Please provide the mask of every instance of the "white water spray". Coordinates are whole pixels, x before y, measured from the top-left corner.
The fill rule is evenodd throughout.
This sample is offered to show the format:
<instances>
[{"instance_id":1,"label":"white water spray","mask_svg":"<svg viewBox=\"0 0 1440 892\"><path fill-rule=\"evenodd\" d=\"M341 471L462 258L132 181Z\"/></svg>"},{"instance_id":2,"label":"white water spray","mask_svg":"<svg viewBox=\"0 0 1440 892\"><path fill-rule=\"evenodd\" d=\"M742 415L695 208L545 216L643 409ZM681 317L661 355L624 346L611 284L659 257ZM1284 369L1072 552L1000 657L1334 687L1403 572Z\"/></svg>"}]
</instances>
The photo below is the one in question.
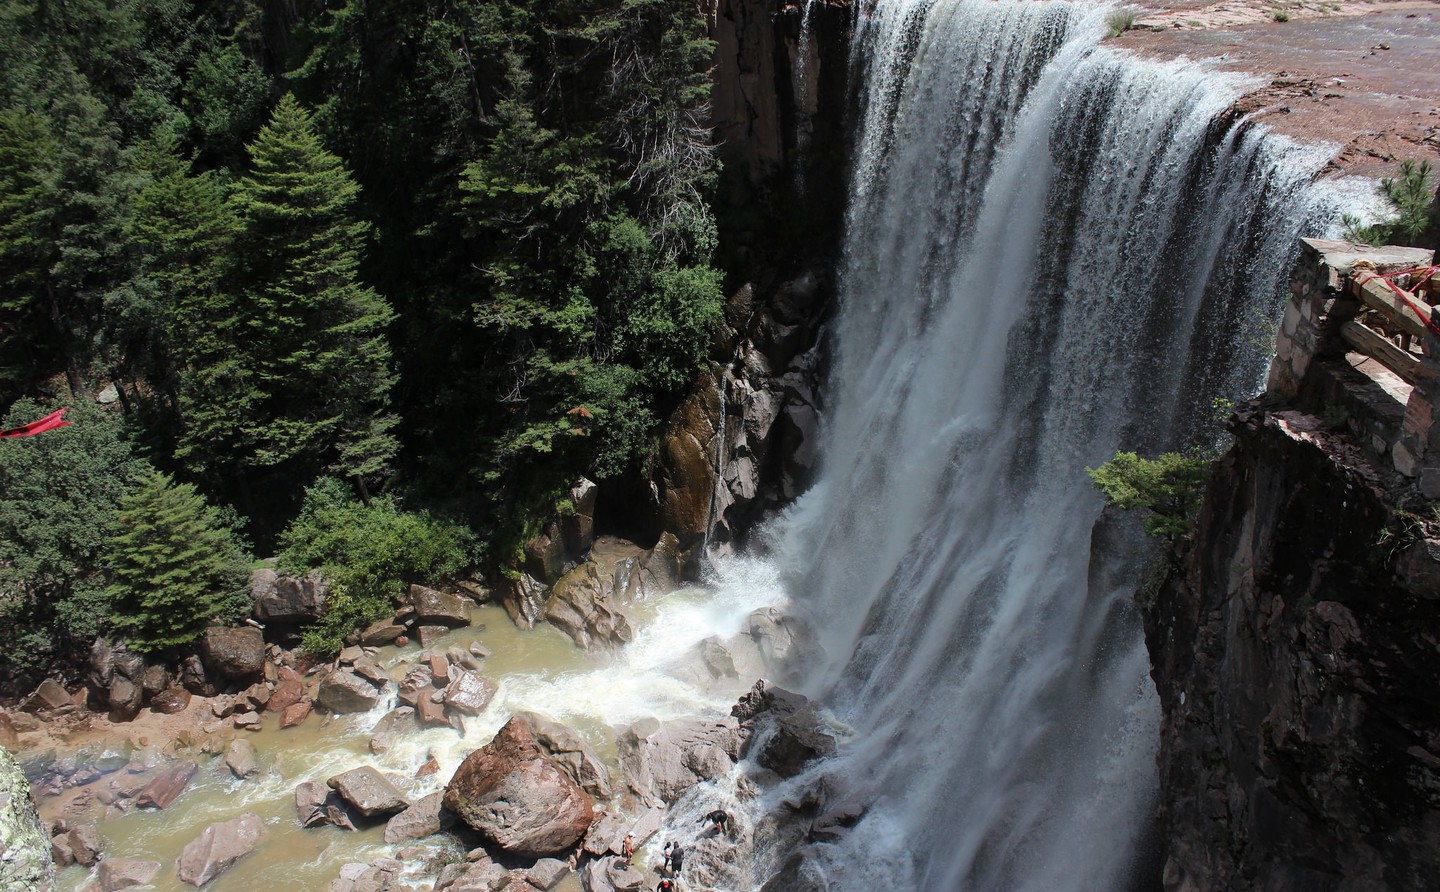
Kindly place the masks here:
<instances>
[{"instance_id":1,"label":"white water spray","mask_svg":"<svg viewBox=\"0 0 1440 892\"><path fill-rule=\"evenodd\" d=\"M788 568L798 608L810 614L831 657L808 685L857 735L839 757L812 771L872 807L844 841L811 848L809 871L831 889L1120 890L1129 887L1154 797L1153 752L1159 717L1132 599L1143 549L1131 530L1098 529L1101 501L1084 472L1123 448L1148 454L1185 445L1203 433L1214 395L1247 396L1263 370L1295 241L1333 213L1312 181L1330 153L1266 135L1261 127L1219 123L1243 84L1202 64L1145 62L1099 47L1108 8L1064 3L881 0L858 21L854 52L865 90L842 273L832 394L820 483L800 504L790 551L810 558Z\"/></svg>"}]
</instances>

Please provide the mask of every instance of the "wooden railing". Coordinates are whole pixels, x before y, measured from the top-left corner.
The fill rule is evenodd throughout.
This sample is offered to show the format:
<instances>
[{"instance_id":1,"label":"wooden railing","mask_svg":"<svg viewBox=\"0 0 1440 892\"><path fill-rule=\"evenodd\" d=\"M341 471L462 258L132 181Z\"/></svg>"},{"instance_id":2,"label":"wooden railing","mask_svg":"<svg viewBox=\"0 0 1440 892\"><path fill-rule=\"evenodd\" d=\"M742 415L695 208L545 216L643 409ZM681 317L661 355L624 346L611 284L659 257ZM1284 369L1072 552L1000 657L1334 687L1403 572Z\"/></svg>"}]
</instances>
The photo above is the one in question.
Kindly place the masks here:
<instances>
[{"instance_id":1,"label":"wooden railing","mask_svg":"<svg viewBox=\"0 0 1440 892\"><path fill-rule=\"evenodd\" d=\"M1348 291L1365 306L1376 311L1384 318L1384 327L1397 333L1398 344L1389 337L1358 321L1346 321L1340 328L1341 338L1354 350L1372 358L1409 383L1414 384L1420 361L1412 349L1420 349L1424 343L1427 325L1430 321L1431 305L1407 291L1403 300L1384 279L1356 270L1350 279Z\"/></svg>"}]
</instances>

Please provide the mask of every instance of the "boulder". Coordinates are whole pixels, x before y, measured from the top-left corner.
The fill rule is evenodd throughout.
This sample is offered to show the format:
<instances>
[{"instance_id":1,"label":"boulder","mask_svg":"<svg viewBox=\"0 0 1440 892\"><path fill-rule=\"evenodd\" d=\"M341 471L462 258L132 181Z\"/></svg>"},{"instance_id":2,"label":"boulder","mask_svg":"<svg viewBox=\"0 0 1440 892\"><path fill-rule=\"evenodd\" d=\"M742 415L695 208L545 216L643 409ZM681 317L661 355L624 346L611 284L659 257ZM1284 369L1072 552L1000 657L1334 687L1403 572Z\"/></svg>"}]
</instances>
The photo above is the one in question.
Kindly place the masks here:
<instances>
[{"instance_id":1,"label":"boulder","mask_svg":"<svg viewBox=\"0 0 1440 892\"><path fill-rule=\"evenodd\" d=\"M291 667L281 667L277 673L277 684L265 705L265 710L273 712L282 712L288 707L306 697L306 691L303 677Z\"/></svg>"},{"instance_id":2,"label":"boulder","mask_svg":"<svg viewBox=\"0 0 1440 892\"><path fill-rule=\"evenodd\" d=\"M265 709L272 694L272 689L263 682L256 682L240 693L240 700L246 703L251 710L258 711Z\"/></svg>"},{"instance_id":3,"label":"boulder","mask_svg":"<svg viewBox=\"0 0 1440 892\"><path fill-rule=\"evenodd\" d=\"M589 861L581 871L581 883L588 892L637 892L645 886L645 877L635 867L615 856Z\"/></svg>"},{"instance_id":4,"label":"boulder","mask_svg":"<svg viewBox=\"0 0 1440 892\"><path fill-rule=\"evenodd\" d=\"M151 807L163 810L173 803L184 790L199 767L193 760L185 760L172 766L149 782L136 797L136 804L140 807Z\"/></svg>"},{"instance_id":5,"label":"boulder","mask_svg":"<svg viewBox=\"0 0 1440 892\"><path fill-rule=\"evenodd\" d=\"M401 706L385 714L371 731L371 736L368 743L369 748L372 753L378 755L388 751L391 745L395 726L402 719L414 714L413 707Z\"/></svg>"},{"instance_id":6,"label":"boulder","mask_svg":"<svg viewBox=\"0 0 1440 892\"><path fill-rule=\"evenodd\" d=\"M224 762L237 779L246 779L257 773L259 769L254 748L245 740L237 739L231 742L225 753Z\"/></svg>"},{"instance_id":7,"label":"boulder","mask_svg":"<svg viewBox=\"0 0 1440 892\"><path fill-rule=\"evenodd\" d=\"M164 666L158 665L145 665L141 671L139 680L145 697L147 701L171 686L172 678Z\"/></svg>"},{"instance_id":8,"label":"boulder","mask_svg":"<svg viewBox=\"0 0 1440 892\"><path fill-rule=\"evenodd\" d=\"M756 643L767 666L782 670L788 666L813 664L819 660L821 648L812 629L800 620L784 613L779 607L759 608L750 615L748 625L749 635Z\"/></svg>"},{"instance_id":9,"label":"boulder","mask_svg":"<svg viewBox=\"0 0 1440 892\"><path fill-rule=\"evenodd\" d=\"M501 604L517 627L523 629L531 629L543 616L546 585L527 573L521 573L517 579L505 582L499 593Z\"/></svg>"},{"instance_id":10,"label":"boulder","mask_svg":"<svg viewBox=\"0 0 1440 892\"><path fill-rule=\"evenodd\" d=\"M294 794L297 817L302 827L309 827L326 823L325 808L327 798L335 795L328 787L320 783L307 781L297 785Z\"/></svg>"},{"instance_id":11,"label":"boulder","mask_svg":"<svg viewBox=\"0 0 1440 892\"><path fill-rule=\"evenodd\" d=\"M367 819L393 813L406 809L410 805L388 780L377 770L370 766L362 766L329 778L327 784L333 789L362 815Z\"/></svg>"},{"instance_id":12,"label":"boulder","mask_svg":"<svg viewBox=\"0 0 1440 892\"><path fill-rule=\"evenodd\" d=\"M561 517L559 524L561 536L565 550L571 558L579 559L589 551L594 542L594 514L599 492L598 487L594 482L582 477L568 492L568 498L573 511Z\"/></svg>"},{"instance_id":13,"label":"boulder","mask_svg":"<svg viewBox=\"0 0 1440 892\"><path fill-rule=\"evenodd\" d=\"M180 683L185 689L198 696L212 696L217 692L217 688L208 678L203 662L197 654L191 654L182 661L180 672Z\"/></svg>"},{"instance_id":14,"label":"boulder","mask_svg":"<svg viewBox=\"0 0 1440 892\"><path fill-rule=\"evenodd\" d=\"M837 752L834 732L820 714L817 707L812 704L794 713L781 717L774 732L766 742L756 759L757 763L785 778L797 776L807 763L817 758L832 756Z\"/></svg>"},{"instance_id":15,"label":"boulder","mask_svg":"<svg viewBox=\"0 0 1440 892\"><path fill-rule=\"evenodd\" d=\"M420 839L437 833L454 822L455 816L442 808L443 792L436 792L422 798L390 819L385 826L384 835L385 842L393 845L411 839Z\"/></svg>"},{"instance_id":16,"label":"boulder","mask_svg":"<svg viewBox=\"0 0 1440 892\"><path fill-rule=\"evenodd\" d=\"M547 621L561 629L581 647L588 651L617 649L633 638L633 629L621 605L636 599L634 585L638 580L639 559L637 555L608 562L594 556L559 579L553 587L544 614Z\"/></svg>"},{"instance_id":17,"label":"boulder","mask_svg":"<svg viewBox=\"0 0 1440 892\"><path fill-rule=\"evenodd\" d=\"M562 540L558 523L552 521L524 546L524 569L535 577L548 583L552 583L565 573L567 561L566 549Z\"/></svg>"},{"instance_id":18,"label":"boulder","mask_svg":"<svg viewBox=\"0 0 1440 892\"><path fill-rule=\"evenodd\" d=\"M61 684L53 679L48 678L41 682L34 692L22 702L19 708L23 711L34 714L39 712L55 710L71 704L71 696Z\"/></svg>"},{"instance_id":19,"label":"boulder","mask_svg":"<svg viewBox=\"0 0 1440 892\"><path fill-rule=\"evenodd\" d=\"M443 625L428 624L417 626L415 630L416 639L423 648L430 648L436 645L444 635L450 631L450 627Z\"/></svg>"},{"instance_id":20,"label":"boulder","mask_svg":"<svg viewBox=\"0 0 1440 892\"><path fill-rule=\"evenodd\" d=\"M464 713L475 715L483 711L498 690L498 685L467 670L457 669L451 672L452 680L445 689L443 698L446 706Z\"/></svg>"},{"instance_id":21,"label":"boulder","mask_svg":"<svg viewBox=\"0 0 1440 892\"><path fill-rule=\"evenodd\" d=\"M446 787L444 805L503 851L522 857L539 857L567 852L581 839L594 817L594 801L585 791L545 757L524 717L512 717L489 744L469 754Z\"/></svg>"},{"instance_id":22,"label":"boulder","mask_svg":"<svg viewBox=\"0 0 1440 892\"><path fill-rule=\"evenodd\" d=\"M695 784L728 774L740 756L748 735L733 716L720 718L695 718L663 724L652 718L634 723L617 736L618 761L631 790L647 805L660 806L672 803Z\"/></svg>"},{"instance_id":23,"label":"boulder","mask_svg":"<svg viewBox=\"0 0 1440 892\"><path fill-rule=\"evenodd\" d=\"M414 608L415 621L420 624L443 625L449 627L462 627L470 624L470 601L459 595L445 592L419 585L410 585L407 602Z\"/></svg>"},{"instance_id":24,"label":"boulder","mask_svg":"<svg viewBox=\"0 0 1440 892\"><path fill-rule=\"evenodd\" d=\"M503 880L507 878L507 871L486 856L474 862L449 865L441 871L436 883L436 892L491 892Z\"/></svg>"},{"instance_id":25,"label":"boulder","mask_svg":"<svg viewBox=\"0 0 1440 892\"><path fill-rule=\"evenodd\" d=\"M0 746L13 752L19 748L20 743L18 733L10 714L0 711Z\"/></svg>"},{"instance_id":26,"label":"boulder","mask_svg":"<svg viewBox=\"0 0 1440 892\"><path fill-rule=\"evenodd\" d=\"M481 670L482 666L481 658L471 651L458 645L452 645L446 649L445 657L448 663L477 672Z\"/></svg>"},{"instance_id":27,"label":"boulder","mask_svg":"<svg viewBox=\"0 0 1440 892\"><path fill-rule=\"evenodd\" d=\"M232 820L213 824L205 828L198 837L185 846L177 860L177 870L180 880L190 885L198 887L205 885L255 849L263 832L263 820L252 814L246 814Z\"/></svg>"},{"instance_id":28,"label":"boulder","mask_svg":"<svg viewBox=\"0 0 1440 892\"><path fill-rule=\"evenodd\" d=\"M157 861L123 858L107 858L100 863L97 873L97 878L102 892L114 892L121 889L147 885L158 874L162 867L161 862Z\"/></svg>"},{"instance_id":29,"label":"boulder","mask_svg":"<svg viewBox=\"0 0 1440 892\"><path fill-rule=\"evenodd\" d=\"M433 689L434 675L427 662L421 662L411 667L398 684L397 700L401 703L415 708L418 701L427 697Z\"/></svg>"},{"instance_id":30,"label":"boulder","mask_svg":"<svg viewBox=\"0 0 1440 892\"><path fill-rule=\"evenodd\" d=\"M341 869L339 875L329 886L329 892L390 892L394 889L408 889L409 887L399 886L398 882L404 866L402 861L391 858L379 858L369 864L358 863L344 865Z\"/></svg>"},{"instance_id":31,"label":"boulder","mask_svg":"<svg viewBox=\"0 0 1440 892\"><path fill-rule=\"evenodd\" d=\"M579 734L563 724L536 713L527 711L516 714L526 721L537 744L548 759L563 771L583 789L597 800L608 800L612 795L608 770Z\"/></svg>"},{"instance_id":32,"label":"boulder","mask_svg":"<svg viewBox=\"0 0 1440 892\"><path fill-rule=\"evenodd\" d=\"M330 587L316 572L301 578L277 575L273 570L259 569L252 572L251 582L252 616L262 624L301 625L315 621L322 616Z\"/></svg>"},{"instance_id":33,"label":"boulder","mask_svg":"<svg viewBox=\"0 0 1440 892\"><path fill-rule=\"evenodd\" d=\"M201 640L200 650L208 677L222 679L228 682L251 682L259 679L263 674L266 654L263 636L260 630L249 626L231 628L215 627L208 628Z\"/></svg>"},{"instance_id":34,"label":"boulder","mask_svg":"<svg viewBox=\"0 0 1440 892\"><path fill-rule=\"evenodd\" d=\"M150 707L153 712L164 714L178 714L189 708L192 695L184 687L171 687L160 692L151 699Z\"/></svg>"},{"instance_id":35,"label":"boulder","mask_svg":"<svg viewBox=\"0 0 1440 892\"><path fill-rule=\"evenodd\" d=\"M117 673L113 675L108 690L107 699L110 722L120 723L132 721L139 713L143 705L143 688L133 680Z\"/></svg>"},{"instance_id":36,"label":"boulder","mask_svg":"<svg viewBox=\"0 0 1440 892\"><path fill-rule=\"evenodd\" d=\"M360 634L360 642L362 646L370 646L377 647L387 645L392 643L407 632L405 626L398 624L392 619L382 619L365 628Z\"/></svg>"},{"instance_id":37,"label":"boulder","mask_svg":"<svg viewBox=\"0 0 1440 892\"><path fill-rule=\"evenodd\" d=\"M90 824L73 827L66 835L66 843L76 862L86 867L90 867L96 864L101 858L104 848L104 842L96 827Z\"/></svg>"},{"instance_id":38,"label":"boulder","mask_svg":"<svg viewBox=\"0 0 1440 892\"><path fill-rule=\"evenodd\" d=\"M549 892L558 886L561 881L570 873L570 869L566 862L559 859L547 858L542 858L529 868L526 874L526 882L543 892Z\"/></svg>"},{"instance_id":39,"label":"boulder","mask_svg":"<svg viewBox=\"0 0 1440 892\"><path fill-rule=\"evenodd\" d=\"M337 714L364 712L374 708L379 701L383 688L349 670L343 668L330 670L320 680L315 703L322 708Z\"/></svg>"},{"instance_id":40,"label":"boulder","mask_svg":"<svg viewBox=\"0 0 1440 892\"><path fill-rule=\"evenodd\" d=\"M281 714L279 725L280 729L295 727L303 723L312 711L312 701L305 699L287 706Z\"/></svg>"}]
</instances>

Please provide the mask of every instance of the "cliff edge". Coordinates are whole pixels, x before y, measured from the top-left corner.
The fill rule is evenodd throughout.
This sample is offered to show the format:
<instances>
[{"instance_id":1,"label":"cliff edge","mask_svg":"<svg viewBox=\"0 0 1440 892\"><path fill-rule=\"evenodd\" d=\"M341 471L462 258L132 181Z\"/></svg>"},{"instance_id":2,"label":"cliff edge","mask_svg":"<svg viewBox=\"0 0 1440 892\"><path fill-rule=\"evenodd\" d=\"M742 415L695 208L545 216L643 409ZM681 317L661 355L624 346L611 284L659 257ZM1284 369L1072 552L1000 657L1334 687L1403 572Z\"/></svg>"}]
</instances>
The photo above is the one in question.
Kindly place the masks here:
<instances>
[{"instance_id":1,"label":"cliff edge","mask_svg":"<svg viewBox=\"0 0 1440 892\"><path fill-rule=\"evenodd\" d=\"M1318 418L1295 410L1268 410L1257 403L1236 414L1234 447L1216 466L1196 533L1179 568L1142 607L1154 678L1163 706L1159 764L1166 890L1412 890L1431 887L1440 870L1440 596L1440 523L1396 508L1370 456Z\"/></svg>"}]
</instances>

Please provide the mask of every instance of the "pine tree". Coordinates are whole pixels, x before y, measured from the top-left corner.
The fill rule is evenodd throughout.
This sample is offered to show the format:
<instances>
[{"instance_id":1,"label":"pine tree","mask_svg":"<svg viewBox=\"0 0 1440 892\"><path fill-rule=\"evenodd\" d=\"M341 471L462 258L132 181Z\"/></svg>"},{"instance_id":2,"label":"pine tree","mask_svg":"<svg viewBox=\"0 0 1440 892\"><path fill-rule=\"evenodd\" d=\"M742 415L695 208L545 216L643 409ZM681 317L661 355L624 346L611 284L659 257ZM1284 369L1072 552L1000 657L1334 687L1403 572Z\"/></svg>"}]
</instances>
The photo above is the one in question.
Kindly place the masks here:
<instances>
[{"instance_id":1,"label":"pine tree","mask_svg":"<svg viewBox=\"0 0 1440 892\"><path fill-rule=\"evenodd\" d=\"M212 622L234 620L243 610L246 576L244 557L229 530L220 522L219 515L190 484L176 484L166 475L152 470L120 504L119 516L109 543L112 584L106 592L114 606L113 625L126 636L130 648L143 652L179 645L196 639Z\"/></svg>"},{"instance_id":2,"label":"pine tree","mask_svg":"<svg viewBox=\"0 0 1440 892\"><path fill-rule=\"evenodd\" d=\"M358 280L358 267L368 227L351 213L359 188L338 157L324 149L307 112L289 95L282 98L268 123L249 147L254 170L239 182L229 202L240 227L233 251L237 259L236 302L230 351L191 371L195 389L187 406L180 455L202 460L212 456L241 468L267 468L289 463L321 463L362 483L384 471L397 448L388 401L393 379L384 328L394 316L384 298Z\"/></svg>"}]
</instances>

